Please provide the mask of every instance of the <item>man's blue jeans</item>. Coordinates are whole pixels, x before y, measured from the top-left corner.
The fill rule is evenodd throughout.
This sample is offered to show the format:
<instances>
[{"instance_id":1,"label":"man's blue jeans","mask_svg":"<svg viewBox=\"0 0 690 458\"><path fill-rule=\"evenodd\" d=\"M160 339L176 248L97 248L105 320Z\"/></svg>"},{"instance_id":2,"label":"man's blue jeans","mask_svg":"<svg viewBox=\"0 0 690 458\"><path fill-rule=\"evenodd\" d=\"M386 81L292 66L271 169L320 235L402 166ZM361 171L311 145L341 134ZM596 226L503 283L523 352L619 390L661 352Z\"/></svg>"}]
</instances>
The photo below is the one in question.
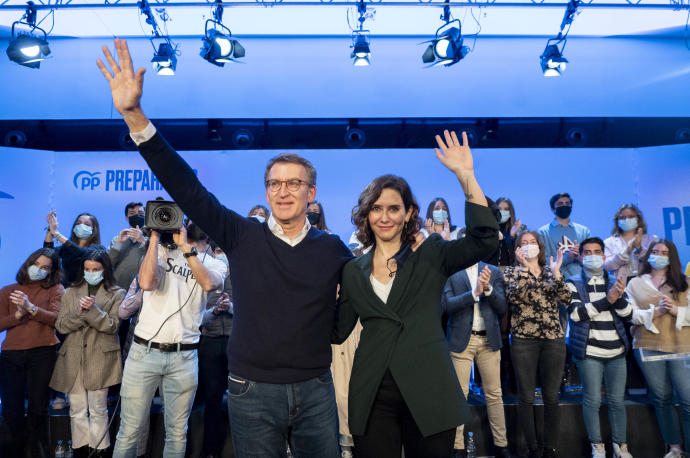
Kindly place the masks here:
<instances>
[{"instance_id":1,"label":"man's blue jeans","mask_svg":"<svg viewBox=\"0 0 690 458\"><path fill-rule=\"evenodd\" d=\"M133 342L125 364L121 389L121 402L120 425L112 458L135 458L137 454L137 444L140 433L148 433L141 428L146 424L145 418L150 415L151 402L157 388L161 386L164 405L165 441L163 457L168 458L184 458L188 420L197 386L197 373L198 365L197 350L173 352L162 352Z\"/></svg>"},{"instance_id":2,"label":"man's blue jeans","mask_svg":"<svg viewBox=\"0 0 690 458\"><path fill-rule=\"evenodd\" d=\"M589 441L593 443L602 443L599 415L599 411L601 403L601 394L602 380L605 386L609 420L611 427L613 442L621 444L626 442L626 431L627 419L624 400L627 372L625 355L620 357L607 360L600 360L592 358L575 359L582 381L584 394L583 399L583 416L588 435Z\"/></svg>"},{"instance_id":3,"label":"man's blue jeans","mask_svg":"<svg viewBox=\"0 0 690 458\"><path fill-rule=\"evenodd\" d=\"M649 387L650 397L655 409L657 420L666 444L682 444L682 440L678 416L674 404L674 389L677 393L682 413L682 425L686 440L690 442L690 371L686 360L663 360L642 362L638 348L634 353ZM646 354L661 354L663 353L645 351Z\"/></svg>"},{"instance_id":4,"label":"man's blue jeans","mask_svg":"<svg viewBox=\"0 0 690 458\"><path fill-rule=\"evenodd\" d=\"M228 406L235 456L239 458L272 458L285 457L287 442L295 458L336 458L340 456L338 441L337 414L333 383L330 370L321 376L298 383L282 384L260 383L248 380L230 373L228 379Z\"/></svg>"}]
</instances>

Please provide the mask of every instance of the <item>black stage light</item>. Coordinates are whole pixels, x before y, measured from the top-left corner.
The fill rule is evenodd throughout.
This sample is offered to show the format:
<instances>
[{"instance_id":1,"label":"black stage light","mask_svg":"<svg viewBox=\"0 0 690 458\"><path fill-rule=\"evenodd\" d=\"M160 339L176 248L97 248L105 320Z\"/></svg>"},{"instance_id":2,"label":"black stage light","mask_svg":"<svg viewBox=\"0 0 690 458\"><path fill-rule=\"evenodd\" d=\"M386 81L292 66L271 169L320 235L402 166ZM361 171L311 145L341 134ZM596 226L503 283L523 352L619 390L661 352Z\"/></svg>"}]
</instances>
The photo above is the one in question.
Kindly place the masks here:
<instances>
[{"instance_id":1,"label":"black stage light","mask_svg":"<svg viewBox=\"0 0 690 458\"><path fill-rule=\"evenodd\" d=\"M369 66L371 54L369 42L368 31L360 30L353 34L353 40L351 58L353 58L353 62L354 66Z\"/></svg>"},{"instance_id":2,"label":"black stage light","mask_svg":"<svg viewBox=\"0 0 690 458\"><path fill-rule=\"evenodd\" d=\"M159 75L163 75L170 76L175 74L177 62L177 58L175 50L170 43L165 42L160 44L158 49L151 61L154 69Z\"/></svg>"},{"instance_id":3,"label":"black stage light","mask_svg":"<svg viewBox=\"0 0 690 458\"><path fill-rule=\"evenodd\" d=\"M40 68L40 63L48 57L51 52L47 39L47 33L42 29L36 25L36 21L37 13L33 2L29 0L26 12L20 21L16 21L12 24L10 42L6 52L10 60L24 66L32 68ZM15 32L15 27L18 25L26 26L30 29L26 31ZM37 30L42 36L34 36Z\"/></svg>"},{"instance_id":4,"label":"black stage light","mask_svg":"<svg viewBox=\"0 0 690 458\"><path fill-rule=\"evenodd\" d=\"M540 57L541 66L543 75L547 77L559 76L566 70L567 59L563 57L561 52L556 44L548 44Z\"/></svg>"},{"instance_id":5,"label":"black stage light","mask_svg":"<svg viewBox=\"0 0 690 458\"><path fill-rule=\"evenodd\" d=\"M422 57L423 63L432 64L429 66L437 66L441 65L448 66L455 64L464 58L470 51L469 47L463 45L463 41L460 21L456 19L445 24L438 29L436 33L436 38L430 41L429 44ZM457 23L457 27L448 27L449 24Z\"/></svg>"},{"instance_id":6,"label":"black stage light","mask_svg":"<svg viewBox=\"0 0 690 458\"><path fill-rule=\"evenodd\" d=\"M245 57L245 49L237 40L232 38L230 30L222 24L216 21L208 19L206 23L205 35L202 39L203 45L201 49L200 54L204 59L213 64L222 67L227 63L236 61L235 59ZM214 28L208 28L210 22ZM220 27L223 31L218 30L216 27Z\"/></svg>"}]
</instances>

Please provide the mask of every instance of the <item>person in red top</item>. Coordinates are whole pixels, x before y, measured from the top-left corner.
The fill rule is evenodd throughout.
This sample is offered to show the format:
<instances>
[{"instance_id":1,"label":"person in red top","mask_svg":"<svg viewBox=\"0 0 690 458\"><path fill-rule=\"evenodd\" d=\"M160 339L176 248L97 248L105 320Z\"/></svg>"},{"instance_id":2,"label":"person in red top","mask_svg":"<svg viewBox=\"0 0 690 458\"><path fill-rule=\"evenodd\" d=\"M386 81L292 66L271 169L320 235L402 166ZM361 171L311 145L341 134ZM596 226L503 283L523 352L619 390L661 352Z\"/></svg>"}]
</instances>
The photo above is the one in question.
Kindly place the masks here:
<instances>
[{"instance_id":1,"label":"person in red top","mask_svg":"<svg viewBox=\"0 0 690 458\"><path fill-rule=\"evenodd\" d=\"M64 289L60 282L60 271L58 253L50 248L42 248L32 253L20 268L16 276L17 282L0 289L0 331L8 331L0 349L0 396L2 403L2 415L11 433L11 439L5 450L0 450L0 456L15 457L25 456L26 451L30 457L39 458L51 456L49 435L49 417L48 413L49 391L48 385L55 364L58 341L54 328ZM24 392L28 392L28 425L24 428ZM24 451L25 443L29 450Z\"/></svg>"}]
</instances>

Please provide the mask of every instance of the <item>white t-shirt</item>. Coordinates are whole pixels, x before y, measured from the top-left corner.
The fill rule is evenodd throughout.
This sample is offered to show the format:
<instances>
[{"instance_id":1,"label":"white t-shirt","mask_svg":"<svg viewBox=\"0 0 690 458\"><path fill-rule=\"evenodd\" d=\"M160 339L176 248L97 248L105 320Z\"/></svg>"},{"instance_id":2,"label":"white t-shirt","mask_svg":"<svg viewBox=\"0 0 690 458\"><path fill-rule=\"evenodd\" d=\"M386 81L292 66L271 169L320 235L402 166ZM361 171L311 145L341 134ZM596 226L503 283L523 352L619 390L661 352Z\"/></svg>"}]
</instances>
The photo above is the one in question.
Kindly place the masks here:
<instances>
[{"instance_id":1,"label":"white t-shirt","mask_svg":"<svg viewBox=\"0 0 690 458\"><path fill-rule=\"evenodd\" d=\"M164 270L157 289L144 292L142 307L135 332L138 337L160 343L195 343L199 342L202 313L206 306L207 294L195 279L188 263L180 249L171 250L159 245L158 250L158 266ZM227 268L225 264L208 254L200 253L198 258L212 275L216 274L223 280L227 274ZM172 317L168 319L155 337L154 336L167 317L174 313ZM179 312L175 313L184 304Z\"/></svg>"}]
</instances>

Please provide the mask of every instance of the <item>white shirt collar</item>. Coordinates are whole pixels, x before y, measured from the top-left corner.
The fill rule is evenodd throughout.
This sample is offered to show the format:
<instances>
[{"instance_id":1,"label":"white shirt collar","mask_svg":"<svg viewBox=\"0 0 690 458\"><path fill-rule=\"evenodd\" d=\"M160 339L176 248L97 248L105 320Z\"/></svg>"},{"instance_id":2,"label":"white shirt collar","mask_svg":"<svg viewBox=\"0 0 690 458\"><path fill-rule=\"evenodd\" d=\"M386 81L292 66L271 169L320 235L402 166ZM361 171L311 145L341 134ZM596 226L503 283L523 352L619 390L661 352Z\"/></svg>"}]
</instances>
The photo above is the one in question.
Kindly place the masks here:
<instances>
[{"instance_id":1,"label":"white shirt collar","mask_svg":"<svg viewBox=\"0 0 690 458\"><path fill-rule=\"evenodd\" d=\"M299 233L295 237L291 239L286 235L281 225L277 223L272 214L271 214L267 220L267 224L269 228L274 235L290 245L294 246L301 242L306 236L311 227L307 217L305 215L305 223L303 227Z\"/></svg>"}]
</instances>

